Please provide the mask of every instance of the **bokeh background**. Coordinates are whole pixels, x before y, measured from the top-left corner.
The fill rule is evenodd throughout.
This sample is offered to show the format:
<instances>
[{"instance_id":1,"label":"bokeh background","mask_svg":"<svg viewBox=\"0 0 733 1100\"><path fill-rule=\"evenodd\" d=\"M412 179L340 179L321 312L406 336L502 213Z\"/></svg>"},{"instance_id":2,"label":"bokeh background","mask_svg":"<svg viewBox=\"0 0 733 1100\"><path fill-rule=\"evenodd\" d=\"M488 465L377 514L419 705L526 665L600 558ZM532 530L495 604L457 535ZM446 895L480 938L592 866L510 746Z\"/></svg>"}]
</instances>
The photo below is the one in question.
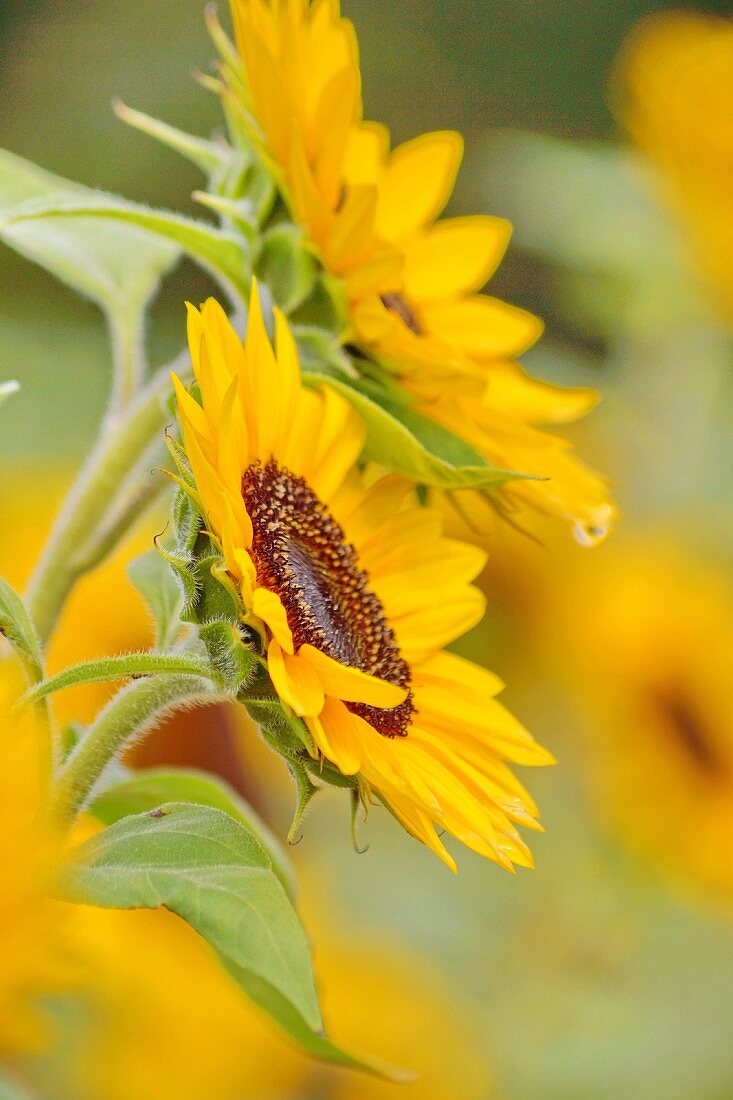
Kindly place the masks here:
<instances>
[{"instance_id":1,"label":"bokeh background","mask_svg":"<svg viewBox=\"0 0 733 1100\"><path fill-rule=\"evenodd\" d=\"M489 615L462 647L508 681L504 701L558 757L558 767L527 777L547 831L533 845L538 867L514 878L462 851L457 879L376 811L361 834L370 851L358 857L351 848L347 805L334 791L317 798L294 856L329 1002L352 1043L424 1071L419 1082L404 1089L285 1065L255 1028L247 1048L254 1097L389 1096L588 1100L633 1096L642 1100L725 1100L733 1095L733 814L733 353L726 287L706 261L708 244L733 232L733 202L698 211L715 189L688 186L676 168L717 154L721 196L733 198L733 135L704 129L713 102L733 120L733 31L710 58L662 75L661 109L652 96L661 62L618 61L622 45L639 19L674 9L726 15L727 2L688 6L630 0L343 0L360 36L366 113L390 124L396 141L433 128L463 131L468 151L450 212L492 212L512 219L516 235L491 291L543 316L546 338L523 360L528 372L565 384L597 386L603 404L571 434L585 458L613 479L622 515L616 533L596 551L583 550L563 531L537 527L531 540L503 530L490 542ZM108 105L114 96L191 131L208 132L219 126L218 104L191 79L213 57L199 2L73 3L68 0L2 0L0 7L0 145L84 184L195 214L196 171L115 120ZM97 428L111 369L101 316L38 269L3 249L0 253L2 377L17 377L23 386L0 430L0 571L22 583L63 488ZM212 712L163 731L138 759L171 759L213 766L242 789L281 836L288 829L291 793L288 779L234 716ZM84 583L71 605L57 648L57 663L140 644L148 627L118 560ZM163 363L183 342L183 298L201 299L209 288L201 273L184 263L168 279L149 320L154 360ZM67 695L68 716L85 720L102 699L96 688ZM672 152L666 115L676 109L689 124ZM68 1094L53 1066L45 1085L54 1097ZM154 516L135 538L144 549L156 529ZM89 608L96 609L94 630L82 626ZM713 89L694 76L714 71Z\"/></svg>"}]
</instances>

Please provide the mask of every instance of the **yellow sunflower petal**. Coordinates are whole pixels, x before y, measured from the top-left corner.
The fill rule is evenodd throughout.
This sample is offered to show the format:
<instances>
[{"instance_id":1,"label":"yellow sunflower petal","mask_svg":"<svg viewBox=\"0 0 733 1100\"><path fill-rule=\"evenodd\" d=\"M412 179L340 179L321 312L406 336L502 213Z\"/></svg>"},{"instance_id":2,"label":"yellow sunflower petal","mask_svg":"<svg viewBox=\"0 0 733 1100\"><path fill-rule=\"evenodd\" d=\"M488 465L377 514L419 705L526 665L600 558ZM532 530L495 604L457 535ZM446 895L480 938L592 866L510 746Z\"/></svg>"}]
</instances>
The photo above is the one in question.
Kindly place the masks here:
<instances>
[{"instance_id":1,"label":"yellow sunflower petal","mask_svg":"<svg viewBox=\"0 0 733 1100\"><path fill-rule=\"evenodd\" d=\"M427 303L421 306L421 315L429 332L437 334L444 340L454 344L470 355L490 359L517 356L534 344L541 334L543 327L539 319L528 312L485 295L477 295L464 300L446 303Z\"/></svg>"},{"instance_id":2,"label":"yellow sunflower petal","mask_svg":"<svg viewBox=\"0 0 733 1100\"><path fill-rule=\"evenodd\" d=\"M508 244L511 233L511 225L503 219L487 216L476 216L439 221L408 243L405 252L404 278L407 295L419 301L437 301L475 292L483 287L499 265Z\"/></svg>"},{"instance_id":3,"label":"yellow sunflower petal","mask_svg":"<svg viewBox=\"0 0 733 1100\"><path fill-rule=\"evenodd\" d=\"M344 775L354 775L361 769L363 755L362 750L366 723L357 715L352 714L342 702L334 698L327 698L323 709L317 718L308 720L308 725L319 748L328 759L335 764Z\"/></svg>"},{"instance_id":4,"label":"yellow sunflower petal","mask_svg":"<svg viewBox=\"0 0 733 1100\"><path fill-rule=\"evenodd\" d=\"M452 191L463 152L463 142L459 133L443 131L423 135L396 148L388 160L381 185L377 224L380 235L387 241L405 240L436 217L444 207Z\"/></svg>"},{"instance_id":5,"label":"yellow sunflower petal","mask_svg":"<svg viewBox=\"0 0 733 1100\"><path fill-rule=\"evenodd\" d=\"M490 380L487 385L486 398L492 408L499 409L504 413L531 424L558 424L572 422L592 410L599 400L598 392L589 388L567 388L555 386L529 377L514 363L506 363L493 369Z\"/></svg>"},{"instance_id":6,"label":"yellow sunflower petal","mask_svg":"<svg viewBox=\"0 0 733 1100\"><path fill-rule=\"evenodd\" d=\"M292 634L282 602L277 594L263 587L259 587L254 590L252 598L252 612L264 622L277 642L285 653L290 655L294 654L294 644Z\"/></svg>"},{"instance_id":7,"label":"yellow sunflower petal","mask_svg":"<svg viewBox=\"0 0 733 1100\"><path fill-rule=\"evenodd\" d=\"M307 662L318 676L325 693L347 702L358 702L384 709L390 709L402 703L407 698L407 690L367 674L356 668L342 664L311 645L305 644L298 650L298 657L303 661Z\"/></svg>"},{"instance_id":8,"label":"yellow sunflower petal","mask_svg":"<svg viewBox=\"0 0 733 1100\"><path fill-rule=\"evenodd\" d=\"M364 122L351 128L344 163L344 175L350 186L357 186L361 184L377 184L389 152L389 132L386 127L374 122Z\"/></svg>"},{"instance_id":9,"label":"yellow sunflower petal","mask_svg":"<svg viewBox=\"0 0 733 1100\"><path fill-rule=\"evenodd\" d=\"M318 674L307 661L284 653L278 641L273 638L268 646L268 667L274 686L280 697L299 716L316 717L323 709L325 698L324 691Z\"/></svg>"}]
</instances>

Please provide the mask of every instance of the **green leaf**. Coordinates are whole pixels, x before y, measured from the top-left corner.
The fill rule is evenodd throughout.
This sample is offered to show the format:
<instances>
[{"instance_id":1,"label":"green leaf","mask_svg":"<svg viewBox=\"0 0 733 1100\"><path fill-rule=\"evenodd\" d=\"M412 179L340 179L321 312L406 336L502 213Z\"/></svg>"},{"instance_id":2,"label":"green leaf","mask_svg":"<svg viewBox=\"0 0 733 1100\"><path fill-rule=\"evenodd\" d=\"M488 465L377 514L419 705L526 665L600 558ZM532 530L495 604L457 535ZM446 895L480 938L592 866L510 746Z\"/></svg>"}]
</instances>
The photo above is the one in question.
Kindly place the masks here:
<instances>
[{"instance_id":1,"label":"green leaf","mask_svg":"<svg viewBox=\"0 0 733 1100\"><path fill-rule=\"evenodd\" d=\"M208 806L226 813L255 834L268 853L274 870L291 900L295 901L296 883L290 864L281 846L273 834L255 812L239 795L236 791L222 780L192 769L150 769L138 772L131 778L108 789L94 800L89 811L105 825L112 825L124 817L149 811L167 802L184 802Z\"/></svg>"},{"instance_id":2,"label":"green leaf","mask_svg":"<svg viewBox=\"0 0 733 1100\"><path fill-rule=\"evenodd\" d=\"M219 809L176 802L164 804L147 814L124 818L81 845L60 889L67 900L110 908L166 908L181 917L209 942L242 988L306 1049L317 1048L322 1058L348 1059L325 1041L306 935L263 847L249 829Z\"/></svg>"},{"instance_id":3,"label":"green leaf","mask_svg":"<svg viewBox=\"0 0 733 1100\"><path fill-rule=\"evenodd\" d=\"M174 242L161 239L131 224L114 223L89 214L73 221L54 214L54 205L72 201L82 205L96 197L93 191L47 172L33 164L4 150L0 150L0 238L22 255L43 267L75 290L89 297L109 313L127 318L137 309L142 310L162 277L180 253ZM7 216L27 203L35 203L46 212L42 218L18 220Z\"/></svg>"},{"instance_id":4,"label":"green leaf","mask_svg":"<svg viewBox=\"0 0 733 1100\"><path fill-rule=\"evenodd\" d=\"M140 652L107 657L81 663L67 668L36 685L24 698L23 703L36 702L58 691L79 685L98 682L113 682L150 675L165 673L180 673L201 676L211 680L215 672L207 662L191 654L181 653L162 654L151 652Z\"/></svg>"},{"instance_id":5,"label":"green leaf","mask_svg":"<svg viewBox=\"0 0 733 1100\"><path fill-rule=\"evenodd\" d=\"M16 393L20 390L20 384L16 381L8 381L4 383L0 383L0 405L9 397Z\"/></svg>"},{"instance_id":6,"label":"green leaf","mask_svg":"<svg viewBox=\"0 0 733 1100\"><path fill-rule=\"evenodd\" d=\"M0 214L0 234L6 237L21 234L31 225L44 224L48 218L55 223L80 219L87 221L92 218L102 237L119 222L129 229L143 230L162 244L177 246L212 274L235 299L246 300L250 275L250 257L243 238L209 224L165 211L156 210L104 193L68 191L47 198L31 199ZM65 248L70 248L75 235L72 229L65 233ZM117 247L124 248L123 241Z\"/></svg>"},{"instance_id":7,"label":"green leaf","mask_svg":"<svg viewBox=\"0 0 733 1100\"><path fill-rule=\"evenodd\" d=\"M0 577L0 634L4 635L20 655L33 679L40 680L43 675L43 664L42 647L35 628L22 600L6 580Z\"/></svg>"},{"instance_id":8,"label":"green leaf","mask_svg":"<svg viewBox=\"0 0 733 1100\"><path fill-rule=\"evenodd\" d=\"M392 470L406 475L423 484L444 489L496 489L510 480L526 479L529 475L494 467L485 461L479 452L448 430L406 405L400 403L367 380L344 382L329 376L325 382L344 396L362 417L367 429L365 456ZM303 376L308 383L324 383L323 376L312 374Z\"/></svg>"},{"instance_id":9,"label":"green leaf","mask_svg":"<svg viewBox=\"0 0 733 1100\"><path fill-rule=\"evenodd\" d=\"M160 650L166 650L174 645L182 629L180 617L183 607L183 593L177 582L169 564L157 550L153 549L134 559L127 567L128 576L145 600L153 617L156 628L156 647Z\"/></svg>"},{"instance_id":10,"label":"green leaf","mask_svg":"<svg viewBox=\"0 0 733 1100\"><path fill-rule=\"evenodd\" d=\"M291 223L282 223L268 230L263 238L255 269L261 280L267 284L277 305L287 314L298 308L313 290L316 274L316 263L314 255L305 248L302 231Z\"/></svg>"}]
</instances>

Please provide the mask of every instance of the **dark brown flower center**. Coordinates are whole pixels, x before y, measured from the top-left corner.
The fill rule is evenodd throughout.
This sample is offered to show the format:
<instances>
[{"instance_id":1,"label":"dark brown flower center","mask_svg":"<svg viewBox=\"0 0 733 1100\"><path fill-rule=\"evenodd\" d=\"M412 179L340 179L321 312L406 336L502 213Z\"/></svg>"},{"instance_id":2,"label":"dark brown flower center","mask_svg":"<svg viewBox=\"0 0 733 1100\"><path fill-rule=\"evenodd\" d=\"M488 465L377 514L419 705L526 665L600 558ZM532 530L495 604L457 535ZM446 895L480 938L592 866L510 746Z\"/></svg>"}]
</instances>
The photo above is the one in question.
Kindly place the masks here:
<instances>
[{"instance_id":1,"label":"dark brown flower center","mask_svg":"<svg viewBox=\"0 0 733 1100\"><path fill-rule=\"evenodd\" d=\"M254 464L245 472L242 482L242 496L253 526L252 554L259 584L281 597L296 648L308 643L339 662L399 686L409 688L410 668L402 657L380 601L369 586L368 575L360 568L356 549L347 542L343 530L305 481L271 461L265 466ZM405 736L414 710L411 692L401 705L386 710L358 703L347 703L348 708L368 721L382 736Z\"/></svg>"},{"instance_id":2,"label":"dark brown flower center","mask_svg":"<svg viewBox=\"0 0 733 1100\"><path fill-rule=\"evenodd\" d=\"M705 718L691 700L677 687L661 690L654 695L654 704L693 764L702 772L710 776L728 773L728 763L722 758L719 748Z\"/></svg>"},{"instance_id":3,"label":"dark brown flower center","mask_svg":"<svg viewBox=\"0 0 733 1100\"><path fill-rule=\"evenodd\" d=\"M382 296L381 300L385 307L398 316L411 331L417 335L422 335L422 329L418 321L412 308L402 295L393 293L389 293Z\"/></svg>"}]
</instances>

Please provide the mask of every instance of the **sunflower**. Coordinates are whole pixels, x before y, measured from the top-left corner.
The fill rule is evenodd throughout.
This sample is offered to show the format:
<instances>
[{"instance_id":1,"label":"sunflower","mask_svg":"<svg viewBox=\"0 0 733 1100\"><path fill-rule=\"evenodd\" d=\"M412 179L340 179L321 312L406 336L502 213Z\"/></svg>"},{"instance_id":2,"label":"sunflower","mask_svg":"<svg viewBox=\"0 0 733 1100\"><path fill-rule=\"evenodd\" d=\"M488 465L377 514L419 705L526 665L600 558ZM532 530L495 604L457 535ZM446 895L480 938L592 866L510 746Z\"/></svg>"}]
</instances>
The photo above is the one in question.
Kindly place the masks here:
<instances>
[{"instance_id":1,"label":"sunflower","mask_svg":"<svg viewBox=\"0 0 733 1100\"><path fill-rule=\"evenodd\" d=\"M668 877L726 902L733 902L733 868L726 839L733 830L733 734L730 717L733 700L733 592L728 569L687 547L675 531L665 531L620 544L587 564L587 570L573 576L573 593L564 592L564 632L554 650L564 655L578 697L583 703L592 737L590 752L591 773L601 804L633 848L655 862Z\"/></svg>"},{"instance_id":2,"label":"sunflower","mask_svg":"<svg viewBox=\"0 0 733 1100\"><path fill-rule=\"evenodd\" d=\"M733 184L733 136L730 123L733 110L733 25L730 20L691 12L676 12L643 20L630 35L617 66L619 112L636 143L660 170L660 187L687 232L699 270L714 289L729 322L733 319L733 222L729 198Z\"/></svg>"},{"instance_id":3,"label":"sunflower","mask_svg":"<svg viewBox=\"0 0 733 1100\"><path fill-rule=\"evenodd\" d=\"M477 548L442 537L440 515L418 504L407 481L390 475L366 485L356 466L364 440L364 428L349 404L329 388L304 389L293 338L282 315L276 309L274 350L266 333L258 292L254 284L244 346L215 300L189 310L188 335L200 403L174 378L185 445L207 529L220 544L226 567L240 594L244 621L263 637L271 680L282 702L307 723L318 757L330 761L344 776L355 776L364 797L378 796L409 831L455 870L455 864L435 832L435 824L505 867L530 864L531 858L514 825L536 826L534 805L505 763L543 764L552 759L494 699L501 686L496 677L443 649L482 618L485 600L471 582L483 568L484 554Z\"/></svg>"},{"instance_id":4,"label":"sunflower","mask_svg":"<svg viewBox=\"0 0 733 1100\"><path fill-rule=\"evenodd\" d=\"M606 484L568 453L568 444L530 425L574 419L592 407L593 396L566 393L529 380L511 360L534 344L543 329L539 320L525 311L479 292L499 265L510 238L510 225L500 217L478 216L437 220L451 194L464 149L460 134L447 131L428 133L391 150L387 128L362 119L358 49L352 24L340 16L339 0L231 0L241 65L225 65L227 101L236 108L247 134L276 173L296 220L303 226L327 270L340 281L348 303L349 329L342 336L397 375L422 412L468 437L492 463L544 478L520 489L510 483L501 492L513 508L525 503L569 520L589 541L596 541L608 531L613 515ZM535 420L539 404L548 415Z\"/></svg>"}]
</instances>

